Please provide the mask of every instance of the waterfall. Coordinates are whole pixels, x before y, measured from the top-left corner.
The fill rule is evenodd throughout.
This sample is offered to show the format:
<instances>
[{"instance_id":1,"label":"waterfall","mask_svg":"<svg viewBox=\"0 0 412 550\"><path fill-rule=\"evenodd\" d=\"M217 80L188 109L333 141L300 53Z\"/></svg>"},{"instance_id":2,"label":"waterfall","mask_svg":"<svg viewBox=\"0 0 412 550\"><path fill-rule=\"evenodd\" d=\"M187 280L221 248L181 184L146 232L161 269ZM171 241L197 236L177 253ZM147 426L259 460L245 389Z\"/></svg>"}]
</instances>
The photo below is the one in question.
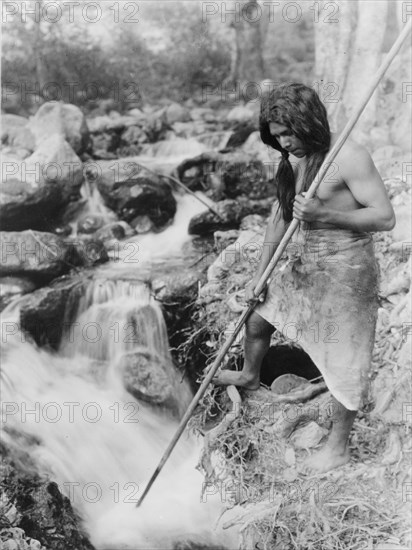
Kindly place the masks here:
<instances>
[{"instance_id":1,"label":"waterfall","mask_svg":"<svg viewBox=\"0 0 412 550\"><path fill-rule=\"evenodd\" d=\"M95 280L90 283L83 296L68 303L65 323L69 320L59 352L52 353L34 346L18 331L5 331L3 336L2 441L11 449L28 452L39 473L55 481L84 520L91 542L99 549L112 548L155 549L178 547L189 541L196 546L217 544L220 548L237 546L233 533L214 529L221 505L220 501L200 500L203 476L194 469L200 453L200 443L188 434L183 436L142 506L138 509L134 506L177 427L177 422L169 413L136 399L126 390L119 362L125 354L141 353L143 349L164 369L169 368L169 382L179 401L185 402L190 397L170 361L164 322L147 286L136 282ZM111 340L110 329L115 322L121 328L126 321L135 328L136 341ZM17 323L18 308L10 307L3 313L3 323Z\"/></svg>"},{"instance_id":2,"label":"waterfall","mask_svg":"<svg viewBox=\"0 0 412 550\"><path fill-rule=\"evenodd\" d=\"M142 399L168 406L180 416L186 409L192 396L188 384L174 366L169 349L167 330L159 303L152 297L149 285L138 281L96 279L89 282L83 295L79 297L75 295L66 307L65 330L59 352L68 357L75 358L82 355L91 359L91 367L98 380L108 376L114 385L120 376L133 393Z\"/></svg>"}]
</instances>

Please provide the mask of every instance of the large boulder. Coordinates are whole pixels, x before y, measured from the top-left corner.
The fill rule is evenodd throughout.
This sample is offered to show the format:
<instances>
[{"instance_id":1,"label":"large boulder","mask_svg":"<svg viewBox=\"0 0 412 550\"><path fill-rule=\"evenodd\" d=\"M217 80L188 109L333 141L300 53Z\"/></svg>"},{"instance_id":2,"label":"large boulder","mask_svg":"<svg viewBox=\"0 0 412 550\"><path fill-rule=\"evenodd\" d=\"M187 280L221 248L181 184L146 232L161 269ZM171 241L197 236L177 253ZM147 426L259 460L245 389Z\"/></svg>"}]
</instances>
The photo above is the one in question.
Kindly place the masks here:
<instances>
[{"instance_id":1,"label":"large boulder","mask_svg":"<svg viewBox=\"0 0 412 550\"><path fill-rule=\"evenodd\" d=\"M1 143L16 148L21 148L33 152L35 148L35 139L32 133L28 127L29 120L24 117L12 114L1 114Z\"/></svg>"},{"instance_id":2,"label":"large boulder","mask_svg":"<svg viewBox=\"0 0 412 550\"><path fill-rule=\"evenodd\" d=\"M3 176L0 191L0 229L8 231L30 229L45 229L53 226L55 215L69 200L78 197L83 178L83 171L82 162L62 136L51 136L31 155L22 161L15 158L3 159Z\"/></svg>"},{"instance_id":3,"label":"large boulder","mask_svg":"<svg viewBox=\"0 0 412 550\"><path fill-rule=\"evenodd\" d=\"M171 103L165 110L165 115L167 123L171 125L177 122L187 122L191 120L190 111L186 108L176 103Z\"/></svg>"},{"instance_id":4,"label":"large boulder","mask_svg":"<svg viewBox=\"0 0 412 550\"><path fill-rule=\"evenodd\" d=\"M170 375L168 371L167 365L156 356L151 354L147 351L132 351L122 356L119 363L118 367L121 371L125 387L137 400L141 400L157 406L169 406L174 404L174 393Z\"/></svg>"},{"instance_id":5,"label":"large boulder","mask_svg":"<svg viewBox=\"0 0 412 550\"><path fill-rule=\"evenodd\" d=\"M140 222L141 216L148 216L156 228L160 228L173 219L176 211L176 201L169 185L159 177L144 170L136 168L131 171L131 163L127 162L118 163L116 171L113 170L113 163L102 161L99 165L102 169L97 180L98 189L106 205L114 211L120 218L128 223L133 227Z\"/></svg>"},{"instance_id":6,"label":"large boulder","mask_svg":"<svg viewBox=\"0 0 412 550\"><path fill-rule=\"evenodd\" d=\"M268 171L266 166L263 162L244 152L240 153L236 152L221 154L208 152L184 161L178 166L177 171L180 180L192 190L202 190L211 198L215 200L234 198L243 195L256 200L275 195L275 189L273 181L273 172Z\"/></svg>"},{"instance_id":7,"label":"large boulder","mask_svg":"<svg viewBox=\"0 0 412 550\"><path fill-rule=\"evenodd\" d=\"M218 230L238 229L243 218L252 214L258 214L262 216L266 216L270 214L274 199L272 198L257 200L249 200L245 198L239 198L235 200L229 199L217 202L215 209L219 216L209 210L193 217L190 221L188 230L189 234L206 235Z\"/></svg>"},{"instance_id":8,"label":"large boulder","mask_svg":"<svg viewBox=\"0 0 412 550\"><path fill-rule=\"evenodd\" d=\"M72 245L54 234L29 230L22 232L0 232L1 248L0 276L4 277L9 276L25 276L33 278L35 280L48 281L60 275L69 271L78 260L75 256Z\"/></svg>"},{"instance_id":9,"label":"large boulder","mask_svg":"<svg viewBox=\"0 0 412 550\"><path fill-rule=\"evenodd\" d=\"M58 101L51 101L42 105L34 116L30 120L29 127L35 139L36 149L41 145L44 140L55 134L62 136L71 146L76 153L80 154L87 150L89 145L89 132L85 117L81 110L76 106L72 104L68 104Z\"/></svg>"},{"instance_id":10,"label":"large boulder","mask_svg":"<svg viewBox=\"0 0 412 550\"><path fill-rule=\"evenodd\" d=\"M38 345L45 345L57 350L59 346L64 329L64 318L71 319L73 311L70 308L75 308L78 301L84 293L85 286L89 277L91 277L91 273L83 272L81 275L65 276L52 282L50 286L39 289L24 298L24 302L20 310L20 321L22 329L30 335Z\"/></svg>"},{"instance_id":11,"label":"large boulder","mask_svg":"<svg viewBox=\"0 0 412 550\"><path fill-rule=\"evenodd\" d=\"M26 183L17 180L1 186L0 201L0 230L9 231L17 231L31 228L36 229L47 229L52 225L55 213L61 208L64 203L62 188L51 183L47 183L36 189Z\"/></svg>"},{"instance_id":12,"label":"large boulder","mask_svg":"<svg viewBox=\"0 0 412 550\"><path fill-rule=\"evenodd\" d=\"M83 167L82 162L76 154L70 144L61 136L52 136L42 141L42 143L30 157L26 161L40 167L42 176L45 182L54 182L62 187L64 200L73 197L78 197L80 188L83 180Z\"/></svg>"}]
</instances>

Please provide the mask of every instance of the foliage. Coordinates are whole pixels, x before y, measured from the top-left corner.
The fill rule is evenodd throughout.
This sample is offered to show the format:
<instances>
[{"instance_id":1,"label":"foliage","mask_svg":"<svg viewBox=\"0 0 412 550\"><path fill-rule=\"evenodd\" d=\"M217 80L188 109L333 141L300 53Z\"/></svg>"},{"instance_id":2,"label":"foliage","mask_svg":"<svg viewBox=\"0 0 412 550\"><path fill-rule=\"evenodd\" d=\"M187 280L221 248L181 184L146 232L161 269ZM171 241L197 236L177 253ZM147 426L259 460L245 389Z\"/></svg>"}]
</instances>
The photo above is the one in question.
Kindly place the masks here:
<instances>
[{"instance_id":1,"label":"foliage","mask_svg":"<svg viewBox=\"0 0 412 550\"><path fill-rule=\"evenodd\" d=\"M207 24L202 22L196 5L168 3L159 9L159 5L146 7L146 16L153 27L161 30L164 43L169 46L156 51L149 48L144 38L137 32L136 25L130 25L122 21L107 28L110 34L109 42L102 41L98 34L92 33L85 22L67 30L62 22L53 24L27 17L25 21L16 16L5 24L5 47L3 51L3 82L15 83L33 91L37 86L44 100L58 99L78 104L90 109L96 107L95 99L111 100L112 109L120 111L139 105L145 100L152 102L163 98L178 101L187 99L200 90L204 82L217 83L222 80L228 69L229 60L225 49L218 39L209 33ZM29 94L22 99L23 110L29 110L34 96ZM3 103L5 110L18 112L18 108Z\"/></svg>"},{"instance_id":2,"label":"foliage","mask_svg":"<svg viewBox=\"0 0 412 550\"><path fill-rule=\"evenodd\" d=\"M12 93L3 104L5 111L25 114L35 112L42 100L60 99L80 105L88 111L100 106L96 99L107 100L107 108L121 112L146 103L194 100L202 104L202 90L205 85L216 87L225 81L230 69L230 52L234 34L226 24L215 25L202 19L200 2L144 2L139 7L139 18L136 23L128 23L122 18L114 25L110 5L103 5L103 16L98 29L80 17L72 24L65 23L69 16L67 3L62 4L64 16L55 24L29 15L23 19L19 14L8 18L3 26L4 38L2 78L4 83L15 83L20 87L35 90L36 84L43 98L22 92L19 103ZM305 80L313 64L313 26L303 21L294 27L301 40L289 45L285 39L291 29L278 20L269 30L263 53L266 61L267 77L277 80L290 78ZM29 10L42 2L24 2ZM85 0L79 2L79 12Z\"/></svg>"}]
</instances>

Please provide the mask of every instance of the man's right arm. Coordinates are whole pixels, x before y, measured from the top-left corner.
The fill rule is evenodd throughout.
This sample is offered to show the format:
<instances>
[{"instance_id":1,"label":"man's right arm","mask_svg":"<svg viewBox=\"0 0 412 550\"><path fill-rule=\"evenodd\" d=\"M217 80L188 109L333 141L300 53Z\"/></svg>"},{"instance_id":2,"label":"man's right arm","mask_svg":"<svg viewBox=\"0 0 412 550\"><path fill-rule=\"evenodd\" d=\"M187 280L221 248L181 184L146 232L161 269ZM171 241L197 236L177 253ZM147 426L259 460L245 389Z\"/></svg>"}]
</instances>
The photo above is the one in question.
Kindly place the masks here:
<instances>
[{"instance_id":1,"label":"man's right arm","mask_svg":"<svg viewBox=\"0 0 412 550\"><path fill-rule=\"evenodd\" d=\"M279 203L276 201L266 229L262 254L258 268L253 278L257 283L266 269L287 229L288 225L283 219Z\"/></svg>"}]
</instances>

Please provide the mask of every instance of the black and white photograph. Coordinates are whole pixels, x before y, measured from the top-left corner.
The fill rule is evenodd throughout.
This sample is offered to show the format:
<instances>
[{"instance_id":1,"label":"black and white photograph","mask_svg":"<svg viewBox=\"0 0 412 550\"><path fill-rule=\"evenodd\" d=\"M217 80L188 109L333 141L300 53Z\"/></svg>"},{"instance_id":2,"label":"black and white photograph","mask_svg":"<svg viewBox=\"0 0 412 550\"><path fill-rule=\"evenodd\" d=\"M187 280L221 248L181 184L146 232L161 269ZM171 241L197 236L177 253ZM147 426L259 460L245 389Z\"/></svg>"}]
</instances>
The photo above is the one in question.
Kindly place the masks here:
<instances>
[{"instance_id":1,"label":"black and white photograph","mask_svg":"<svg viewBox=\"0 0 412 550\"><path fill-rule=\"evenodd\" d=\"M0 550L412 550L412 318L411 311L412 197L412 0L1 0L1 20L0 361Z\"/></svg>"}]
</instances>

